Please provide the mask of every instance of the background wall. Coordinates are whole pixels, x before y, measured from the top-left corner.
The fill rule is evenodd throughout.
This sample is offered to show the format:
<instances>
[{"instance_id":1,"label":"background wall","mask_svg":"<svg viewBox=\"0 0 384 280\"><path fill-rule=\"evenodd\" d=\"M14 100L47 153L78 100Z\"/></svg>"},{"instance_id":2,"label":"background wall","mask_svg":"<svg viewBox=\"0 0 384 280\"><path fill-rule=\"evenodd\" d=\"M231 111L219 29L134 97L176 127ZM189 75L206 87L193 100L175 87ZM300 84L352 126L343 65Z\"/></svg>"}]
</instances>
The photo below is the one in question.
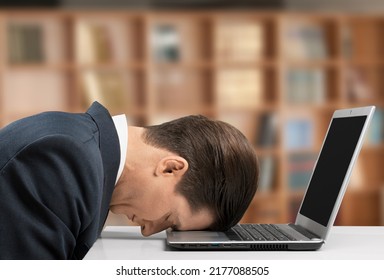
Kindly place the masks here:
<instances>
[{"instance_id":1,"label":"background wall","mask_svg":"<svg viewBox=\"0 0 384 280\"><path fill-rule=\"evenodd\" d=\"M200 114L229 122L241 130L253 145L260 158L261 174L259 190L244 218L243 222L292 222L306 187L332 113L337 108L364 106L374 104L378 108L370 131L356 166L337 221L340 225L384 225L384 175L381 167L384 163L384 18L378 11L384 7L377 0L363 1L365 5L353 6L350 1L284 1L285 9L260 10L256 9L215 11L211 9L188 10L123 9L111 8L93 9L95 1L84 1L81 9L73 8L78 1L62 1L63 6L72 9L0 9L0 120L1 127L17 119L46 110L82 112L96 99L107 106L112 114L126 113L132 125L148 125L191 114ZM107 223L126 223L126 218L111 216ZM121 5L124 1L114 0L114 5ZM369 9L372 13L361 12Z\"/></svg>"}]
</instances>

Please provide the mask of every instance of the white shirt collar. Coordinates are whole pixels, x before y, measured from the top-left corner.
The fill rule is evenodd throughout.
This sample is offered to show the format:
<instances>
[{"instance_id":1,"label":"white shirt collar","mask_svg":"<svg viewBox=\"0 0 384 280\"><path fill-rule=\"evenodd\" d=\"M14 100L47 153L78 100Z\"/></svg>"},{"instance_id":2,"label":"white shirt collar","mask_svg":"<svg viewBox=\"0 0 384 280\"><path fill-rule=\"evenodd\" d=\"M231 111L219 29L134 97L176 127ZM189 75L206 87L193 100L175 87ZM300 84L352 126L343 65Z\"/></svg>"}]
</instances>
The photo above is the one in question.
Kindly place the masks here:
<instances>
[{"instance_id":1,"label":"white shirt collar","mask_svg":"<svg viewBox=\"0 0 384 280\"><path fill-rule=\"evenodd\" d=\"M120 159L120 163L117 175L115 185L120 178L120 177L123 171L126 159L126 155L128 143L128 126L126 117L123 113L122 115L117 115L112 117L118 135L120 146L120 154L121 152Z\"/></svg>"}]
</instances>

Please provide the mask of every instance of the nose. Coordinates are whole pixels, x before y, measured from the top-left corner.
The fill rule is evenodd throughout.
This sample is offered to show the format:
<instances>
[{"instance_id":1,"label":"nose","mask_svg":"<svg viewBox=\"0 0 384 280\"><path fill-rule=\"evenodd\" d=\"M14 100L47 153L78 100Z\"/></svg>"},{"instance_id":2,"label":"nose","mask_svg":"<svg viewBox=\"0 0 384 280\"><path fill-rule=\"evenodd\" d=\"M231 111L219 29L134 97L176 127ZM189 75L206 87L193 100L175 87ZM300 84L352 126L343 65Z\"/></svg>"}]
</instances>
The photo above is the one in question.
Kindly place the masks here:
<instances>
[{"instance_id":1,"label":"nose","mask_svg":"<svg viewBox=\"0 0 384 280\"><path fill-rule=\"evenodd\" d=\"M162 231L172 226L171 222L165 221L143 221L143 222L141 225L141 232L143 236L149 236Z\"/></svg>"}]
</instances>

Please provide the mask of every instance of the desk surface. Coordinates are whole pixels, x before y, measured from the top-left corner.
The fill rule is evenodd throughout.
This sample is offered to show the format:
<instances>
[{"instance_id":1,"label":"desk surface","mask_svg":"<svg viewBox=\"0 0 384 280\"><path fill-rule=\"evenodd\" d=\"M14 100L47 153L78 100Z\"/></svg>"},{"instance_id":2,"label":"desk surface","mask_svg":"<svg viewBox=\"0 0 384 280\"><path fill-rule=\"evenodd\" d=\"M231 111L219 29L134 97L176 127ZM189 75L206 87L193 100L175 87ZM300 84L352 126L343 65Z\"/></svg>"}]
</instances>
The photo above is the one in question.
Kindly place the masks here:
<instances>
[{"instance_id":1,"label":"desk surface","mask_svg":"<svg viewBox=\"0 0 384 280\"><path fill-rule=\"evenodd\" d=\"M226 251L222 252L206 251L180 251L169 248L166 244L165 237L165 232L158 233L150 237L143 237L140 232L139 227L131 226L111 226L105 228L101 236L87 254L84 259L107 259L116 260L123 259L164 260L175 259L184 260L221 259L226 260L237 259L256 259L268 260L301 259L328 260L343 259L348 260L359 259L367 259L372 260L377 259L384 260L384 227L333 227L326 244L324 244L320 250L307 252L287 251L272 252L268 251Z\"/></svg>"}]
</instances>

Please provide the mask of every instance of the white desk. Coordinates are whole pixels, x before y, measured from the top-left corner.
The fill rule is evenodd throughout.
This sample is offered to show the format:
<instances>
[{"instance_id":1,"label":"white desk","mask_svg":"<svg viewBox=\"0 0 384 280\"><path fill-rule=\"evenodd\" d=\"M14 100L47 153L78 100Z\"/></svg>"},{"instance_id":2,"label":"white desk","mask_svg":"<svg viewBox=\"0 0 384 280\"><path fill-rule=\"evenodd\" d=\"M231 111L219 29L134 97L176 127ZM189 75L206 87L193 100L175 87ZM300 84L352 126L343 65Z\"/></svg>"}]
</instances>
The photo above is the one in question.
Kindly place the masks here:
<instances>
[{"instance_id":1,"label":"white desk","mask_svg":"<svg viewBox=\"0 0 384 280\"><path fill-rule=\"evenodd\" d=\"M304 260L335 260L339 259L350 260L384 260L384 227L333 227L328 239L321 249L317 251L302 252L292 251L267 252L261 251L223 251L219 252L209 251L180 251L171 249L166 245L165 236L165 231L149 237L142 237L140 233L139 227L128 226L114 227L106 227L101 236L94 245L85 257L85 259L109 259L114 260L129 259L136 260L140 259L145 260L168 260L172 259L185 260L223 259L224 260L242 259L269 260L293 260L297 259Z\"/></svg>"}]
</instances>

